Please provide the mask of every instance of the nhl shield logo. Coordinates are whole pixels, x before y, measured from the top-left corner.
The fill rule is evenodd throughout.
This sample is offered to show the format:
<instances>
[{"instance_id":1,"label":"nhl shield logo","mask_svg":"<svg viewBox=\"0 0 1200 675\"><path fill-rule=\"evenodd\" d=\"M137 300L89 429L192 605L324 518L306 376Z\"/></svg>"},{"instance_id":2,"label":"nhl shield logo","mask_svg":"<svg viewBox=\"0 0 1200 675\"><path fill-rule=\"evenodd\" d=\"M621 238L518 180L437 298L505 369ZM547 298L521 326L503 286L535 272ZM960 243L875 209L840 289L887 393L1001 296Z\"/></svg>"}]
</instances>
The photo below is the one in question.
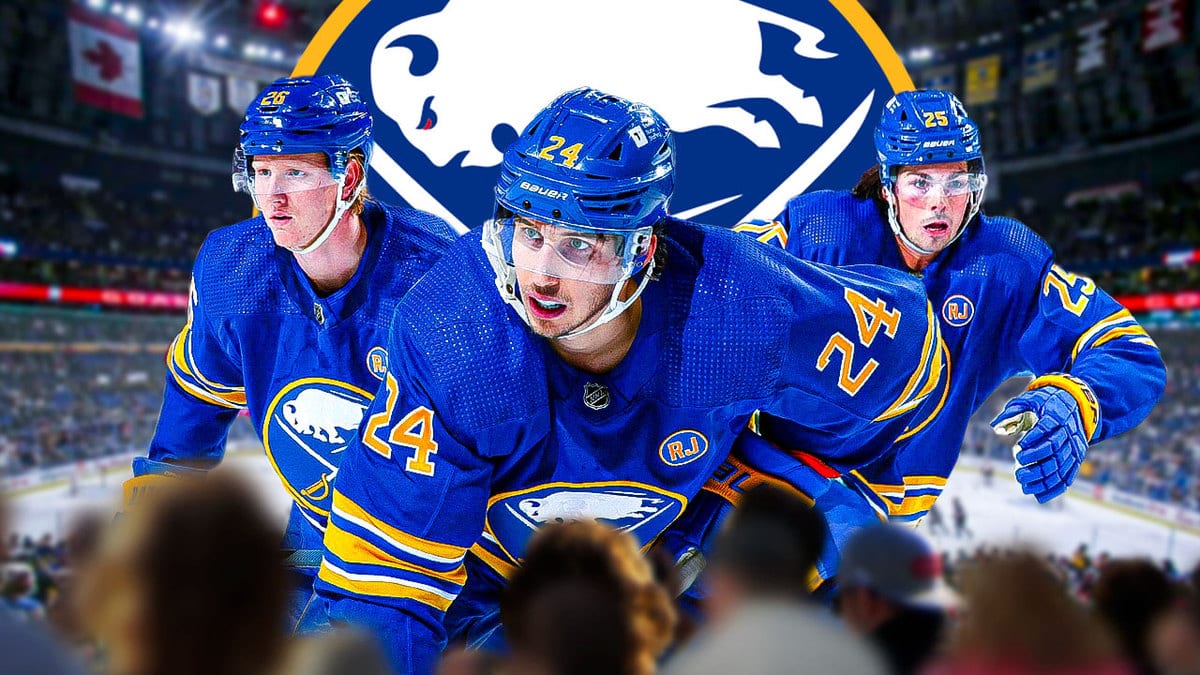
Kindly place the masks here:
<instances>
[{"instance_id":1,"label":"nhl shield logo","mask_svg":"<svg viewBox=\"0 0 1200 675\"><path fill-rule=\"evenodd\" d=\"M754 218L774 219L791 196L810 190L849 187L874 160L872 129L884 104L895 92L914 88L896 52L856 0L706 0L700 12L694 0L616 0L564 3L559 0L344 0L311 41L293 74L338 73L353 83L373 109L375 142L368 187L375 196L438 214L462 232L492 217L493 190L503 152L541 108L565 91L587 85L655 108L673 129L682 163L671 207L677 216L729 227Z\"/></svg>"},{"instance_id":2,"label":"nhl shield logo","mask_svg":"<svg viewBox=\"0 0 1200 675\"><path fill-rule=\"evenodd\" d=\"M599 411L608 407L611 401L610 393L607 387L601 384L595 383L586 383L584 389L584 395L583 399L586 406L591 409Z\"/></svg>"}]
</instances>

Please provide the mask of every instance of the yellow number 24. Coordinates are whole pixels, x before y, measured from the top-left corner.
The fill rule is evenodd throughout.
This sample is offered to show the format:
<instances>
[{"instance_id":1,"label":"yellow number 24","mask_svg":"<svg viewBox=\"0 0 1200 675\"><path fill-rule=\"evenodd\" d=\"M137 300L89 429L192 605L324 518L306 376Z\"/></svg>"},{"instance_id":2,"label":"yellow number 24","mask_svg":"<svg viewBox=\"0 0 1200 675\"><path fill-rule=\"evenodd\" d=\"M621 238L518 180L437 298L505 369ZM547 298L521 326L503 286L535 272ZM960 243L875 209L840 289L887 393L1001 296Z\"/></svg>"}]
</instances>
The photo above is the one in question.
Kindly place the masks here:
<instances>
[{"instance_id":1,"label":"yellow number 24","mask_svg":"<svg viewBox=\"0 0 1200 675\"><path fill-rule=\"evenodd\" d=\"M363 432L363 444L389 460L392 456L392 445L407 447L413 450L413 455L405 459L405 471L433 477L435 468L431 456L438 452L438 443L433 440L433 411L423 406L415 408L392 426L386 442L378 436L378 431L390 422L398 396L398 383L392 374L388 373L386 378L387 398L384 411L371 415Z\"/></svg>"},{"instance_id":2,"label":"yellow number 24","mask_svg":"<svg viewBox=\"0 0 1200 675\"><path fill-rule=\"evenodd\" d=\"M859 344L869 348L882 329L887 338L894 338L901 316L900 310L889 310L882 299L871 300L854 290L845 288L844 298L854 314ZM816 369L823 372L831 363L836 351L841 355L838 386L850 396L855 396L880 365L873 357L855 373L851 372L856 344L840 332L835 332L829 339L817 360Z\"/></svg>"}]
</instances>

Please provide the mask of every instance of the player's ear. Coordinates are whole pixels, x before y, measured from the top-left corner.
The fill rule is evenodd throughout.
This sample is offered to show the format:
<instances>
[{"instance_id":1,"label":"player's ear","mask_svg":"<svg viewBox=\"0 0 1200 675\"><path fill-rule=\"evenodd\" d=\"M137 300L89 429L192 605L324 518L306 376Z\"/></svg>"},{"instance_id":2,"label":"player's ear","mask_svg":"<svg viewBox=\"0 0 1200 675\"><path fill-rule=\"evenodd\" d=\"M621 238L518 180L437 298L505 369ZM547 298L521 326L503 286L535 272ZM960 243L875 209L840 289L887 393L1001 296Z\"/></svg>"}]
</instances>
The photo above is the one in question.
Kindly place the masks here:
<instances>
[{"instance_id":1,"label":"player's ear","mask_svg":"<svg viewBox=\"0 0 1200 675\"><path fill-rule=\"evenodd\" d=\"M360 182L365 181L365 173L361 158L357 156L351 156L346 166L347 179L343 188L341 196L343 200L348 200L353 196Z\"/></svg>"}]
</instances>

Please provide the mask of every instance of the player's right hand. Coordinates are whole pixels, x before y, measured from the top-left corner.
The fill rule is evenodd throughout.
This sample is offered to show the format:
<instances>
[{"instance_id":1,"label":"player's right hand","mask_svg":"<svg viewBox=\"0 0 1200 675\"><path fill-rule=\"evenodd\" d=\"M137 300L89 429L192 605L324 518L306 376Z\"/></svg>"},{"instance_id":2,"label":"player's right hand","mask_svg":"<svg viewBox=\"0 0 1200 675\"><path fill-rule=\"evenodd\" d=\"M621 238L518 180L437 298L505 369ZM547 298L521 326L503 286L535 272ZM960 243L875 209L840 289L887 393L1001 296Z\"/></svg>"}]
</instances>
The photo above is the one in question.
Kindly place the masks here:
<instances>
[{"instance_id":1,"label":"player's right hand","mask_svg":"<svg viewBox=\"0 0 1200 675\"><path fill-rule=\"evenodd\" d=\"M152 498L155 493L181 479L193 479L202 478L208 471L176 464L151 460L143 457L133 459L133 477L125 481L122 486L122 513L130 512Z\"/></svg>"}]
</instances>

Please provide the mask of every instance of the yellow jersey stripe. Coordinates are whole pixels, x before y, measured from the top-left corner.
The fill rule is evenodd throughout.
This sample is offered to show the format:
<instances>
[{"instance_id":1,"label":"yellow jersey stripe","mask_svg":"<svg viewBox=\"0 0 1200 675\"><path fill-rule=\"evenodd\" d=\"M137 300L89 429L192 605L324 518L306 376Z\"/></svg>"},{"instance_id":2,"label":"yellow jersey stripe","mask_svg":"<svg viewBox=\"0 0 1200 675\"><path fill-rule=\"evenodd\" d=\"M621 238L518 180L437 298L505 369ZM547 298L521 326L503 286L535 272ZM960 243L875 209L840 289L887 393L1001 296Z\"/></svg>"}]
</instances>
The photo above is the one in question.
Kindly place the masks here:
<instances>
[{"instance_id":1,"label":"yellow jersey stripe","mask_svg":"<svg viewBox=\"0 0 1200 675\"><path fill-rule=\"evenodd\" d=\"M873 421L878 422L891 419L911 410L920 404L933 388L941 371L940 346L942 342L936 318L931 305L927 300L927 330L921 351L922 357L919 367L915 369L898 399L886 410ZM927 376L923 381L922 375Z\"/></svg>"},{"instance_id":2,"label":"yellow jersey stripe","mask_svg":"<svg viewBox=\"0 0 1200 675\"><path fill-rule=\"evenodd\" d=\"M223 407L234 409L239 409L245 407L244 401L240 404L226 399L211 393L195 385L191 379L183 375L168 363L170 373L177 384L187 393L204 402Z\"/></svg>"},{"instance_id":3,"label":"yellow jersey stripe","mask_svg":"<svg viewBox=\"0 0 1200 675\"><path fill-rule=\"evenodd\" d=\"M214 385L194 371L188 352L188 335L191 328L186 325L170 346L170 356L167 360L168 367L176 381L190 393L202 400L226 407L241 408L246 406L246 396L243 388Z\"/></svg>"},{"instance_id":4,"label":"yellow jersey stripe","mask_svg":"<svg viewBox=\"0 0 1200 675\"><path fill-rule=\"evenodd\" d=\"M868 480L862 475L858 469L853 469L850 473L873 491L879 494L892 494L903 495L905 486L901 484L892 484L874 483Z\"/></svg>"},{"instance_id":5,"label":"yellow jersey stripe","mask_svg":"<svg viewBox=\"0 0 1200 675\"><path fill-rule=\"evenodd\" d=\"M948 480L946 477L934 475L915 475L902 477L906 487L911 488L919 486L927 486L931 487L944 488Z\"/></svg>"},{"instance_id":6,"label":"yellow jersey stripe","mask_svg":"<svg viewBox=\"0 0 1200 675\"><path fill-rule=\"evenodd\" d=\"M442 612L446 611L456 596L430 586L411 581L376 575L353 574L339 568L325 559L322 563L318 575L320 579L333 586L352 594L383 597L411 599L434 608Z\"/></svg>"},{"instance_id":7,"label":"yellow jersey stripe","mask_svg":"<svg viewBox=\"0 0 1200 675\"><path fill-rule=\"evenodd\" d=\"M922 495L920 496L906 498L902 504L894 506L891 515L896 516L906 516L928 511L934 504L936 500L940 495Z\"/></svg>"},{"instance_id":8,"label":"yellow jersey stripe","mask_svg":"<svg viewBox=\"0 0 1200 675\"><path fill-rule=\"evenodd\" d=\"M1132 316L1128 309L1122 309L1099 321L1081 335L1076 342L1073 348L1072 353L1071 360L1074 361L1083 347L1096 335L1116 325L1121 323L1134 321Z\"/></svg>"},{"instance_id":9,"label":"yellow jersey stripe","mask_svg":"<svg viewBox=\"0 0 1200 675\"><path fill-rule=\"evenodd\" d=\"M942 379L943 386L941 398L933 411L923 420L916 426L906 431L899 436L894 443L898 443L914 435L920 431L935 419L941 411L948 397L952 375L951 370L951 361L948 346L943 342L941 346L944 375Z\"/></svg>"},{"instance_id":10,"label":"yellow jersey stripe","mask_svg":"<svg viewBox=\"0 0 1200 675\"><path fill-rule=\"evenodd\" d=\"M506 579L509 579L516 572L517 568L512 564L495 555L480 544L476 543L469 550L489 567Z\"/></svg>"},{"instance_id":11,"label":"yellow jersey stripe","mask_svg":"<svg viewBox=\"0 0 1200 675\"><path fill-rule=\"evenodd\" d=\"M398 550L418 558L442 565L457 565L463 562L467 548L423 539L409 534L373 516L360 506L335 489L333 497L332 513L370 532Z\"/></svg>"},{"instance_id":12,"label":"yellow jersey stripe","mask_svg":"<svg viewBox=\"0 0 1200 675\"><path fill-rule=\"evenodd\" d=\"M780 248L786 248L788 239L787 229L778 221L772 221L768 223L759 224L750 222L740 223L732 227L733 231L748 234L755 237L760 243L768 244L777 243Z\"/></svg>"},{"instance_id":13,"label":"yellow jersey stripe","mask_svg":"<svg viewBox=\"0 0 1200 675\"><path fill-rule=\"evenodd\" d=\"M1131 336L1142 336L1149 337L1145 329L1140 326L1121 326L1112 329L1097 338L1091 343L1091 348L1097 347L1108 342L1122 337Z\"/></svg>"},{"instance_id":14,"label":"yellow jersey stripe","mask_svg":"<svg viewBox=\"0 0 1200 675\"><path fill-rule=\"evenodd\" d=\"M439 572L397 559L387 554L376 546L339 528L332 524L327 530L324 542L329 552L344 562L354 564L377 565L423 575L462 587L467 577L465 563L448 572Z\"/></svg>"}]
</instances>

